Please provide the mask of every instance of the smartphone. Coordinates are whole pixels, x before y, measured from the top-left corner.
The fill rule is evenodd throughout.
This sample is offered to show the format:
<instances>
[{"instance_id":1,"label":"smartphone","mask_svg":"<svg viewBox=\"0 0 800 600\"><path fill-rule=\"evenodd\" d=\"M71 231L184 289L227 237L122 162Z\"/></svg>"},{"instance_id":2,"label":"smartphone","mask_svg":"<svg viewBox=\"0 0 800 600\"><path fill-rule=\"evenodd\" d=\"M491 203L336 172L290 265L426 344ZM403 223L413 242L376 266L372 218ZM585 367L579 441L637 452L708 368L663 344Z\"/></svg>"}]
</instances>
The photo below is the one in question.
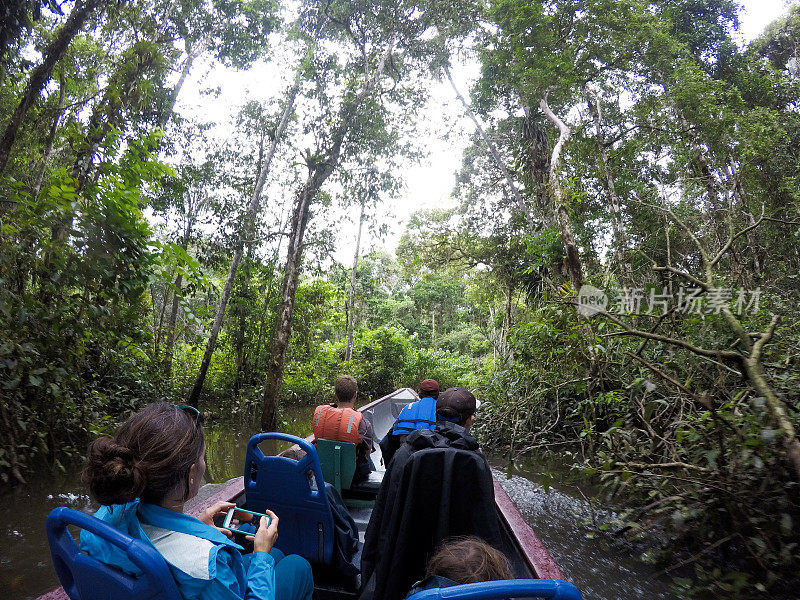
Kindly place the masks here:
<instances>
[{"instance_id":1,"label":"smartphone","mask_svg":"<svg viewBox=\"0 0 800 600\"><path fill-rule=\"evenodd\" d=\"M228 511L223 522L222 527L230 531L247 535L253 535L259 526L260 518L267 517L267 527L271 522L271 517L265 514L237 507L233 507ZM239 528L244 525L245 527Z\"/></svg>"}]
</instances>

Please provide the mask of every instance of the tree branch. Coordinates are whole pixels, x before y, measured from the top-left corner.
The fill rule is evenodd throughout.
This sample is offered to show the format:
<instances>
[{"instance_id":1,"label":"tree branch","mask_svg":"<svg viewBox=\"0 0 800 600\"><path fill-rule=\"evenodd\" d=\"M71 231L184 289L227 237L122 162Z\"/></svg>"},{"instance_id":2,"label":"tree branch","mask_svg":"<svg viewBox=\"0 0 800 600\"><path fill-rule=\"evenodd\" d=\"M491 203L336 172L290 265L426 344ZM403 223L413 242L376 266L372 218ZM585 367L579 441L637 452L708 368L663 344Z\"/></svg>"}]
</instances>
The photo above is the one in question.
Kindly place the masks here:
<instances>
[{"instance_id":1,"label":"tree branch","mask_svg":"<svg viewBox=\"0 0 800 600\"><path fill-rule=\"evenodd\" d=\"M680 347L700 356L715 358L721 358L735 362L741 362L743 358L741 354L728 350L711 350L699 347L679 339L632 328L624 322L605 311L600 311L596 314L603 316L623 329L621 332L613 332L607 335L611 336L624 335L629 335L652 340Z\"/></svg>"},{"instance_id":2,"label":"tree branch","mask_svg":"<svg viewBox=\"0 0 800 600\"><path fill-rule=\"evenodd\" d=\"M735 234L730 235L727 241L714 257L710 260L709 267L713 267L730 248L734 241L761 225L764 219L764 209L762 205L762 213L759 219L744 229Z\"/></svg>"},{"instance_id":3,"label":"tree branch","mask_svg":"<svg viewBox=\"0 0 800 600\"><path fill-rule=\"evenodd\" d=\"M708 398L704 395L693 392L684 385L672 377L668 375L641 357L629 352L624 353L640 363L663 379L671 383L688 396L708 410L713 410L713 406Z\"/></svg>"}]
</instances>

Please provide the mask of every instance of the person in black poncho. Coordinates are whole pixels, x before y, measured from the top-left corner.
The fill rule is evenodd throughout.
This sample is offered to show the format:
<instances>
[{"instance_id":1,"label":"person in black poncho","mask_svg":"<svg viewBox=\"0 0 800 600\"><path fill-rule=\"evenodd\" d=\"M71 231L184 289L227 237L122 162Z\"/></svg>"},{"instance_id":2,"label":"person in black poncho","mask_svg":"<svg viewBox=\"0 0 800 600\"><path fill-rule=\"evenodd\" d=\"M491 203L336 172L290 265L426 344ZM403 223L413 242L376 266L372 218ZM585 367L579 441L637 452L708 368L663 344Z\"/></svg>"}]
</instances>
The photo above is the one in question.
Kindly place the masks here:
<instances>
[{"instance_id":1,"label":"person in black poncho","mask_svg":"<svg viewBox=\"0 0 800 600\"><path fill-rule=\"evenodd\" d=\"M435 430L421 429L409 435L387 468L366 532L361 564L362 576L362 599L401 600L413 584L425 576L427 562L433 552L445 539L455 536L476 536L497 548L501 547L500 525L495 507L493 482L490 468L475 439L469 432L478 403L473 395L464 388L451 388L442 392L437 401L437 424Z\"/></svg>"}]
</instances>

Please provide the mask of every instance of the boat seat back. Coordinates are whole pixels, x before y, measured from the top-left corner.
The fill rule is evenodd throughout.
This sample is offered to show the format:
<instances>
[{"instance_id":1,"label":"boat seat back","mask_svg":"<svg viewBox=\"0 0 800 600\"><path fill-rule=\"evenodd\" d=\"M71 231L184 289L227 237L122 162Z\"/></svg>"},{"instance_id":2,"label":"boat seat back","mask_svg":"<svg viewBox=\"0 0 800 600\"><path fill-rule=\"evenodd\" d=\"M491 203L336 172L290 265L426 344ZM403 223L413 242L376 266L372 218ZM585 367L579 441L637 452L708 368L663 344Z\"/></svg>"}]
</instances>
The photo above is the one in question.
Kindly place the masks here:
<instances>
[{"instance_id":1,"label":"boat seat back","mask_svg":"<svg viewBox=\"0 0 800 600\"><path fill-rule=\"evenodd\" d=\"M324 480L316 450L310 443L298 437L283 433L270 432L255 434L248 443L244 473L246 504L248 508L260 512L269 509L275 512L280 521L277 547L287 554L298 554L313 563L332 565L335 533L333 517L325 489ZM259 443L269 439L283 440L296 444L306 453L299 461L283 456L266 456L259 447Z\"/></svg>"},{"instance_id":2,"label":"boat seat back","mask_svg":"<svg viewBox=\"0 0 800 600\"><path fill-rule=\"evenodd\" d=\"M109 524L90 515L65 507L59 507L50 512L46 520L46 531L54 567L60 583L71 600L183 600L166 562L156 549L123 533ZM131 575L103 563L81 551L68 529L69 524L91 532L125 552L129 560L141 570L140 575Z\"/></svg>"},{"instance_id":3,"label":"boat seat back","mask_svg":"<svg viewBox=\"0 0 800 600\"><path fill-rule=\"evenodd\" d=\"M344 442L320 438L315 442L321 468L325 481L333 485L338 492L350 488L356 468L356 445L350 442Z\"/></svg>"},{"instance_id":4,"label":"boat seat back","mask_svg":"<svg viewBox=\"0 0 800 600\"><path fill-rule=\"evenodd\" d=\"M555 600L581 600L581 594L575 586L568 582L560 580L521 579L515 580L504 580L475 583L423 590L408 597L407 600L500 600L508 598L541 598Z\"/></svg>"},{"instance_id":5,"label":"boat seat back","mask_svg":"<svg viewBox=\"0 0 800 600\"><path fill-rule=\"evenodd\" d=\"M498 548L502 547L502 536L494 499L494 489L491 471L484 457L477 452L451 447L429 447L413 450L413 444L406 443L404 453L393 458L380 489L366 534L362 560L362 573L367 581L375 577L375 597L384 600L402 600L414 583L424 578L428 559L440 544L450 537L475 536ZM439 435L428 430L420 430L420 437ZM393 557L391 561L381 560L386 555Z\"/></svg>"}]
</instances>

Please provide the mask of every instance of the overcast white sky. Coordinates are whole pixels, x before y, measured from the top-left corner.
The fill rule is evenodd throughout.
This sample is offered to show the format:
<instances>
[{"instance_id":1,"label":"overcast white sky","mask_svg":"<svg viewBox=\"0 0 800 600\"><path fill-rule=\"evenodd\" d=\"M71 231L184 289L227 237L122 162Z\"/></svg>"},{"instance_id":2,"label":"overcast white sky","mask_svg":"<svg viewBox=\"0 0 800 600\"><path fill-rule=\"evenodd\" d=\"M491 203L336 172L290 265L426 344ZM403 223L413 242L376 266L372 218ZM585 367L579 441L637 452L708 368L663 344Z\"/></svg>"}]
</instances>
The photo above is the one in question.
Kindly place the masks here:
<instances>
[{"instance_id":1,"label":"overcast white sky","mask_svg":"<svg viewBox=\"0 0 800 600\"><path fill-rule=\"evenodd\" d=\"M390 234L382 239L373 239L365 232L366 240L362 240L362 252L381 247L393 252L411 213L422 208L451 206L450 194L455 182L455 174L460 166L462 153L473 130L449 84L436 84L432 89L430 100L423 113L425 146L430 156L420 164L410 164L406 171L406 189L398 197L386 199L386 210L394 215ZM227 122L243 103L251 99L260 100L280 95L288 87L286 61L277 60L268 65L260 64L247 72L238 72L217 67L211 70L205 65L198 65L182 91L178 106L179 111L210 121ZM742 0L741 29L744 43L759 35L768 24L786 12L792 0ZM471 64L454 69L454 76L461 91L466 94L478 73L477 65ZM345 235L335 255L337 260L346 264L351 261L355 243ZM215 99L199 93L202 88L221 86L221 95ZM352 218L354 224L357 215Z\"/></svg>"}]
</instances>

